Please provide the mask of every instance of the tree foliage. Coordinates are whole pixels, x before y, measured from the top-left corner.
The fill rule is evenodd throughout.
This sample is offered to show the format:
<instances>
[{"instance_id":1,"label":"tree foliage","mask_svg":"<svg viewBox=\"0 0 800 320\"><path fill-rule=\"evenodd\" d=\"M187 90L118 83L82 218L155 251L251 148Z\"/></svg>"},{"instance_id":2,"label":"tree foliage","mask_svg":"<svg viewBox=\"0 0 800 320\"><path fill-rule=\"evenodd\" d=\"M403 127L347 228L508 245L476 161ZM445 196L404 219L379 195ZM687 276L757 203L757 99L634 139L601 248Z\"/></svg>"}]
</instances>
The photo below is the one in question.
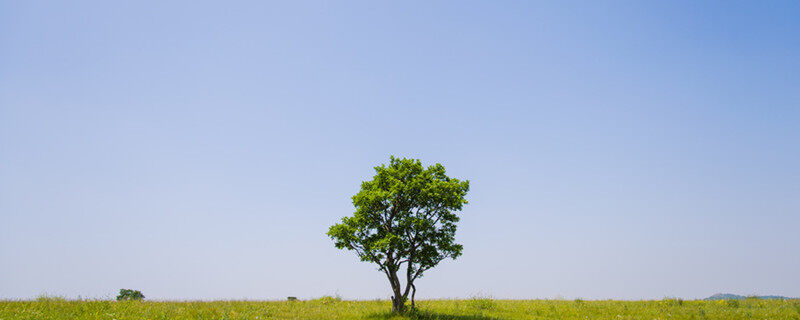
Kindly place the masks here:
<instances>
[{"instance_id":1,"label":"tree foliage","mask_svg":"<svg viewBox=\"0 0 800 320\"><path fill-rule=\"evenodd\" d=\"M397 158L392 156L389 164L375 167L375 175L372 180L363 182L360 190L352 199L356 212L351 216L343 218L341 222L330 227L328 234L333 240L337 248L355 251L361 260L377 264L379 270L385 274L392 287L394 311L403 311L410 291L413 308L416 289L414 281L423 276L424 272L436 266L446 258L454 259L461 255L462 245L455 243L456 223L460 220L457 214L467 202L465 196L469 189L469 182L447 177L444 166L437 164L425 168L418 159ZM405 286L401 286L402 271L404 272Z\"/></svg>"}]
</instances>

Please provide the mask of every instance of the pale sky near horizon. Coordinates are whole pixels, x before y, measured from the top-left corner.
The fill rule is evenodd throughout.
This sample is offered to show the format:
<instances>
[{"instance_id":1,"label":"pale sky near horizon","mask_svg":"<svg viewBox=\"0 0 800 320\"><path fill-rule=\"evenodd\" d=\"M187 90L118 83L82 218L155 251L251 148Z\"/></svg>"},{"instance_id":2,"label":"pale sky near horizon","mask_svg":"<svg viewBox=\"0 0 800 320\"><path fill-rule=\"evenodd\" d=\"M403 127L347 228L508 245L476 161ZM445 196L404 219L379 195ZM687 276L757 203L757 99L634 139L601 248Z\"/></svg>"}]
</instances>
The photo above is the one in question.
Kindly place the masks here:
<instances>
[{"instance_id":1,"label":"pale sky near horizon","mask_svg":"<svg viewBox=\"0 0 800 320\"><path fill-rule=\"evenodd\" d=\"M452 297L630 299L673 297L700 298L718 293L800 295L800 1L345 1L225 1L0 1L0 299L30 298L44 293L69 297L110 298L121 288L139 289L151 299L277 299L338 294L347 299L389 298L389 285L375 267L358 261L353 253L334 249L326 228L354 210L349 199L390 155L418 158L426 164L443 163L451 176L472 181L457 238L465 247L462 258L445 262L417 282L418 298Z\"/></svg>"}]
</instances>

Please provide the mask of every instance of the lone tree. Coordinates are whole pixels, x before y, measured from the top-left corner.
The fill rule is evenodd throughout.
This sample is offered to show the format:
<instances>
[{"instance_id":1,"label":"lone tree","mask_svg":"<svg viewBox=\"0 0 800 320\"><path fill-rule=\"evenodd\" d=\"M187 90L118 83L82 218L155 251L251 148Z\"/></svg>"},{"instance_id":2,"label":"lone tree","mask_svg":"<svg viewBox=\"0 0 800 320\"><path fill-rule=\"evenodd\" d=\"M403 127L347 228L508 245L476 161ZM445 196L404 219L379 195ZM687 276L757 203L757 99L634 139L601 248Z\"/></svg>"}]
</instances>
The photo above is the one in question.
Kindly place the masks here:
<instances>
[{"instance_id":1,"label":"lone tree","mask_svg":"<svg viewBox=\"0 0 800 320\"><path fill-rule=\"evenodd\" d=\"M356 209L353 216L343 218L341 222L330 227L327 234L333 239L338 249L354 250L362 261L375 263L388 279L392 289L393 312L403 312L410 291L412 308L414 308L415 280L446 258L456 258L461 255L462 245L455 243L456 224L460 218L454 213L460 211L467 202L465 196L469 189L469 182L447 177L444 166L437 164L424 168L419 160L391 157L389 164L375 167L376 173L372 180L363 182L360 191L351 198ZM401 281L398 274L405 263L405 287L401 286Z\"/></svg>"}]
</instances>

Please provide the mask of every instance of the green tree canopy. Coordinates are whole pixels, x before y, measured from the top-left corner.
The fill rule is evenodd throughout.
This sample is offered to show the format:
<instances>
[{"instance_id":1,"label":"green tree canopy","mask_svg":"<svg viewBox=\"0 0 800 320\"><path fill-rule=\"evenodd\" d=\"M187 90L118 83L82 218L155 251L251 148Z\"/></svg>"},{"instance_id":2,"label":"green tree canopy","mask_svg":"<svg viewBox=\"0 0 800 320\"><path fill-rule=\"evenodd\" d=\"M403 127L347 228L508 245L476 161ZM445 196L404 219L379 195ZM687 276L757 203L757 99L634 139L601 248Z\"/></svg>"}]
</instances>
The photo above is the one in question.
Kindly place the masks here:
<instances>
[{"instance_id":1,"label":"green tree canopy","mask_svg":"<svg viewBox=\"0 0 800 320\"><path fill-rule=\"evenodd\" d=\"M446 258L456 258L461 255L462 245L455 243L456 224L459 220L457 213L467 203L465 196L469 189L469 182L447 177L444 166L437 164L425 168L418 159L396 158L392 155L389 165L375 167L376 173L372 180L363 182L360 190L352 199L356 210L353 215L342 219L341 223L331 226L327 234L333 239L337 248L355 251L361 260L377 264L391 284L394 311L403 312L410 290L412 305L416 289L413 282ZM401 286L401 281L397 274L405 267L405 286Z\"/></svg>"}]
</instances>

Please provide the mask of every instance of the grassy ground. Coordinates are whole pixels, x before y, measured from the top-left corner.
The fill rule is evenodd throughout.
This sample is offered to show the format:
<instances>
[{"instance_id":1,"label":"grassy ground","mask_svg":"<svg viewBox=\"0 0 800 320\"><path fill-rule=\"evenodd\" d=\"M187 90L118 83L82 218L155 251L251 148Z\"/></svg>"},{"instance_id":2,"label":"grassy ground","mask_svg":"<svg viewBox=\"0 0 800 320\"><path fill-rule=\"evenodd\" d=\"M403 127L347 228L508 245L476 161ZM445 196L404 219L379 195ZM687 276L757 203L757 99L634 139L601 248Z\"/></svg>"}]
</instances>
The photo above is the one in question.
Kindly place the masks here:
<instances>
[{"instance_id":1,"label":"grassy ground","mask_svg":"<svg viewBox=\"0 0 800 320\"><path fill-rule=\"evenodd\" d=\"M41 299L34 301L0 301L0 320L19 319L102 319L106 320L149 319L386 319L448 319L455 320L526 319L708 319L800 319L800 300L761 300L755 299L727 301L685 301L672 299L651 301L626 301L502 300L480 299L454 300L430 300L418 302L418 312L402 316L394 315L389 312L391 305L389 301L340 301L331 297L308 301L283 302L227 301L201 302L161 302L71 301L60 299Z\"/></svg>"}]
</instances>

